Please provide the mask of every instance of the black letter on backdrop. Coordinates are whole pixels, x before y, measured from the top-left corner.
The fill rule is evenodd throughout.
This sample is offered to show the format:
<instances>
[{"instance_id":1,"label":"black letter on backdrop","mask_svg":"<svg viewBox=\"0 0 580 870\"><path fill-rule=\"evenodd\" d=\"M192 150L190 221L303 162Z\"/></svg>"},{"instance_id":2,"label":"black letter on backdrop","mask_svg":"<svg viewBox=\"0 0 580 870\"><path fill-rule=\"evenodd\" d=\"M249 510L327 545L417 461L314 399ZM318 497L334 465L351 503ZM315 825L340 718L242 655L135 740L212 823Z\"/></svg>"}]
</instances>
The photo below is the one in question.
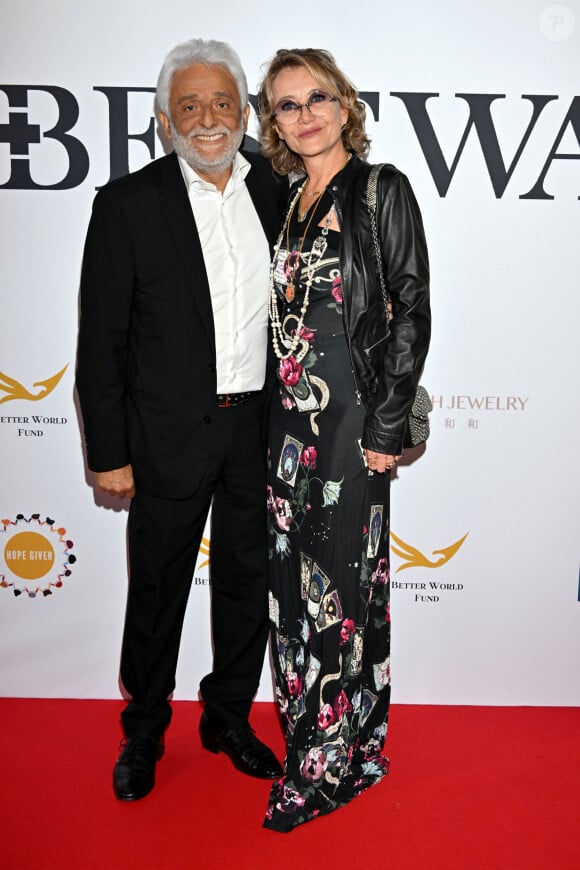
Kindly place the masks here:
<instances>
[{"instance_id":1,"label":"black letter on backdrop","mask_svg":"<svg viewBox=\"0 0 580 870\"><path fill-rule=\"evenodd\" d=\"M451 167L447 165L426 107L427 100L440 95L436 93L423 93L391 92L391 95L401 99L406 107L440 196L445 198L472 127L476 130L496 197L501 198L522 154L524 148L541 113L548 102L558 98L554 95L530 95L521 97L532 102L533 113L513 160L507 169L504 163L495 128L491 115L491 105L494 100L506 98L504 94L455 94L460 98L465 100L469 106L469 117L461 140Z\"/></svg>"},{"instance_id":2,"label":"black letter on backdrop","mask_svg":"<svg viewBox=\"0 0 580 870\"><path fill-rule=\"evenodd\" d=\"M149 125L144 132L132 134L128 129L128 93L155 93L155 88L109 87L94 87L95 91L104 93L109 103L110 159L110 181L130 173L128 143L131 139L142 141L148 148L151 158L155 158L155 117L151 117Z\"/></svg>"},{"instance_id":3,"label":"black letter on backdrop","mask_svg":"<svg viewBox=\"0 0 580 870\"><path fill-rule=\"evenodd\" d=\"M373 91L374 92L359 91L359 98L366 103L370 108L374 119L377 123L380 119L379 114L379 109L380 93Z\"/></svg>"},{"instance_id":4,"label":"black letter on backdrop","mask_svg":"<svg viewBox=\"0 0 580 870\"><path fill-rule=\"evenodd\" d=\"M8 124L0 125L0 141L10 143L11 173L9 180L0 187L6 189L58 190L74 188L82 183L88 174L89 166L89 157L83 144L76 138L67 133L75 125L79 115L79 107L74 95L62 87L39 85L35 86L17 85L1 85L0 89L4 91L8 98L9 107L18 111L10 111ZM56 141L63 145L69 158L69 168L65 177L57 183L45 185L36 182L31 178L29 160L29 145L41 143L40 125L29 124L27 113L21 110L28 108L28 93L32 91L40 91L49 93L57 103L59 111L57 123L48 131L43 131L42 136Z\"/></svg>"},{"instance_id":5,"label":"black letter on backdrop","mask_svg":"<svg viewBox=\"0 0 580 870\"><path fill-rule=\"evenodd\" d=\"M546 193L543 187L543 183L548 170L551 164L554 159L564 159L569 160L576 159L580 159L580 154L557 154L556 151L562 139L567 126L571 124L580 146L580 97L574 96L570 109L558 133L547 160L542 170L538 179L532 189L527 193L519 197L522 199L554 199L554 197Z\"/></svg>"}]
</instances>

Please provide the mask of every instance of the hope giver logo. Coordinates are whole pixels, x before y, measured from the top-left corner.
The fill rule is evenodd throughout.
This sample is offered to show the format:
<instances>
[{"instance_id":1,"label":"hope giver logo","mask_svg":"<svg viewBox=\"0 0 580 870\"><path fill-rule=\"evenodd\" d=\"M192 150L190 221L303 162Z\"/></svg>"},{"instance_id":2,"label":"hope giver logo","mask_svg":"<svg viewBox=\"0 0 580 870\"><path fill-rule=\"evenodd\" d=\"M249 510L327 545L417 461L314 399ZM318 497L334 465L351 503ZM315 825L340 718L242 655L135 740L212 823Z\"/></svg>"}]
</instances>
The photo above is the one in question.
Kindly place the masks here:
<instances>
[{"instance_id":1,"label":"hope giver logo","mask_svg":"<svg viewBox=\"0 0 580 870\"><path fill-rule=\"evenodd\" d=\"M71 576L71 567L76 561L76 556L71 553L73 542L66 537L67 529L56 525L54 520L48 517L41 521L40 514L33 514L28 519L22 514L18 514L15 520L5 519L0 520L0 587L12 589L14 595L19 596L24 592L33 599L40 593L45 597L51 595L53 589L62 587L64 578Z\"/></svg>"}]
</instances>

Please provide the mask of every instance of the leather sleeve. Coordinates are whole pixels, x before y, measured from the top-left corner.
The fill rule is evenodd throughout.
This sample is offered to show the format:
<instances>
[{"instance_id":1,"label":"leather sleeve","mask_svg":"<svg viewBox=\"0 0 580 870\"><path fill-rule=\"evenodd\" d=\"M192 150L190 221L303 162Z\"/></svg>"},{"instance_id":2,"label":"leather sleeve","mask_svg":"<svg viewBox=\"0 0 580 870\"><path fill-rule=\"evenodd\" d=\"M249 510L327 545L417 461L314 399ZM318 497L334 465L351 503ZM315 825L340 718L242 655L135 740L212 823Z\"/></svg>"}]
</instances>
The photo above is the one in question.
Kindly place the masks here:
<instances>
[{"instance_id":1,"label":"leather sleeve","mask_svg":"<svg viewBox=\"0 0 580 870\"><path fill-rule=\"evenodd\" d=\"M384 343L384 350L380 361L378 382L374 399L367 409L362 442L363 446L377 452L395 455L402 453L408 413L413 403L419 379L429 346L430 333L429 274L428 255L421 214L408 179L393 167L385 166L380 173L378 187L377 222L385 278L392 299L393 311L389 338Z\"/></svg>"}]
</instances>

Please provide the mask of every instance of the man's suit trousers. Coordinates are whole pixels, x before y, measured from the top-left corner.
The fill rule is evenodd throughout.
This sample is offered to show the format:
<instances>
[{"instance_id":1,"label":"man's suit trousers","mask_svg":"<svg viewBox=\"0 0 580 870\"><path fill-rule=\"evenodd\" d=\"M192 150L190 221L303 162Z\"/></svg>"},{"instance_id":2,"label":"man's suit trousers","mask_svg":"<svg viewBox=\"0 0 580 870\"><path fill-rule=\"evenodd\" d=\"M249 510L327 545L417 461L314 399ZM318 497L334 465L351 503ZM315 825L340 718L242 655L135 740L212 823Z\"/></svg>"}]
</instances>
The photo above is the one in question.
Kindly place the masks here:
<instances>
[{"instance_id":1,"label":"man's suit trousers","mask_svg":"<svg viewBox=\"0 0 580 870\"><path fill-rule=\"evenodd\" d=\"M205 471L201 485L189 499L165 499L140 491L139 483L130 509L128 526L130 577L120 673L125 687L132 697L122 715L126 735L144 734L160 739L172 716L168 698L174 690L179 647L186 607L207 516L211 506L211 537L210 574L212 635L214 651L212 671L201 682L201 694L211 717L226 729L246 724L253 695L257 691L268 635L265 461L265 441L263 431L263 400L261 394L237 406L216 409L208 425L213 426L208 453L198 458Z\"/></svg>"}]
</instances>

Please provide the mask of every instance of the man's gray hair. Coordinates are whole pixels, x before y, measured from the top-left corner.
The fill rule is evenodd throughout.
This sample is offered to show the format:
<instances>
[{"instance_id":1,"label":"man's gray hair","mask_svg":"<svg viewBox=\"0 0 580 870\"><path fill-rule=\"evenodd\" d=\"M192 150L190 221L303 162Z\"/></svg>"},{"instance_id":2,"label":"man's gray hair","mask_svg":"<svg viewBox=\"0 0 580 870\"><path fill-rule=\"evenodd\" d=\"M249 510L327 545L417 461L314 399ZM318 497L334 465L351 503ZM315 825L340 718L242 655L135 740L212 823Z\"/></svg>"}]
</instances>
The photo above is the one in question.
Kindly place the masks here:
<instances>
[{"instance_id":1,"label":"man's gray hair","mask_svg":"<svg viewBox=\"0 0 580 870\"><path fill-rule=\"evenodd\" d=\"M194 64L218 65L225 68L232 76L236 82L243 111L248 101L248 89L247 80L238 55L227 43L214 40L192 39L177 46L168 53L161 69L158 80L156 94L157 107L170 119L169 103L172 79L175 73Z\"/></svg>"}]
</instances>

